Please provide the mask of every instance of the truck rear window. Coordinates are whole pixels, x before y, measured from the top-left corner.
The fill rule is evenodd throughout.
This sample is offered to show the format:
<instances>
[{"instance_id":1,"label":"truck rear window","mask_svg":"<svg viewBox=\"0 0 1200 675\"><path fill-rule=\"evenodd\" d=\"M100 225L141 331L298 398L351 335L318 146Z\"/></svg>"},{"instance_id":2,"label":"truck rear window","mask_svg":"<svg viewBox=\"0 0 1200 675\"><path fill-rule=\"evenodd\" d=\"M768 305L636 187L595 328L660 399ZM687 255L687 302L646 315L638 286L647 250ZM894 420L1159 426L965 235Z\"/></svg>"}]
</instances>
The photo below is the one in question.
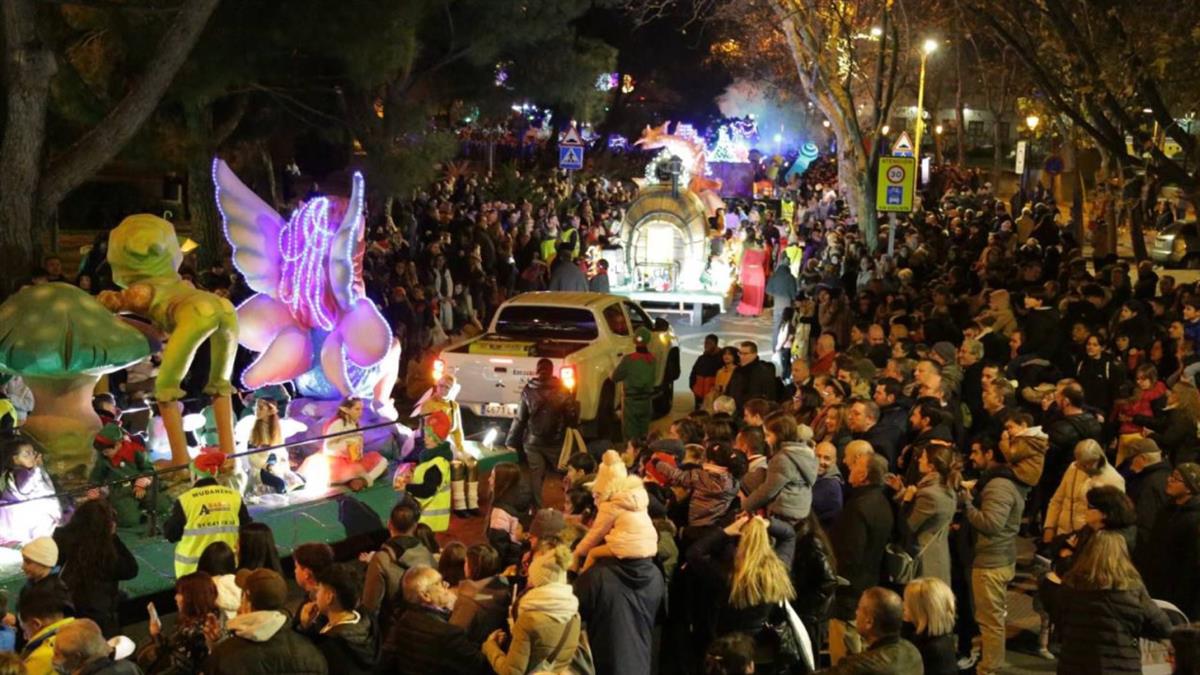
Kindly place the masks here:
<instances>
[{"instance_id":1,"label":"truck rear window","mask_svg":"<svg viewBox=\"0 0 1200 675\"><path fill-rule=\"evenodd\" d=\"M598 330L594 315L589 309L540 306L523 306L517 305L504 308L497 318L495 332L505 337L535 339L592 340L598 338Z\"/></svg>"}]
</instances>

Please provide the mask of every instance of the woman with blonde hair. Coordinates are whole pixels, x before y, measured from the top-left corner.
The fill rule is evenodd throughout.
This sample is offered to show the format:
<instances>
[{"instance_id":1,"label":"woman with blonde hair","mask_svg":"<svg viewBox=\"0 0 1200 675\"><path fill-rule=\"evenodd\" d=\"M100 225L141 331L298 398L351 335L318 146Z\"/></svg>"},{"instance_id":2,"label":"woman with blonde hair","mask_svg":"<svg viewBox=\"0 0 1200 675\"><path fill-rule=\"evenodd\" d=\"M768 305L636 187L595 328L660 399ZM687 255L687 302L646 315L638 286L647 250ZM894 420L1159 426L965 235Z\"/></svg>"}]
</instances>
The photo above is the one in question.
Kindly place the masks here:
<instances>
[{"instance_id":1,"label":"woman with blonde hair","mask_svg":"<svg viewBox=\"0 0 1200 675\"><path fill-rule=\"evenodd\" d=\"M912 581L905 587L903 597L903 613L904 623L901 636L916 646L922 657L925 675L955 675L959 671L956 659L956 636L955 632L956 608L955 597L950 587L940 579L932 577L920 577Z\"/></svg>"},{"instance_id":2,"label":"woman with blonde hair","mask_svg":"<svg viewBox=\"0 0 1200 675\"><path fill-rule=\"evenodd\" d=\"M1086 544L1057 591L1042 598L1058 630L1062 647L1058 662L1058 673L1094 673L1141 672L1140 638L1163 639L1168 637L1172 626L1169 619L1150 597L1130 559L1124 537L1114 531L1100 530Z\"/></svg>"},{"instance_id":3,"label":"woman with blonde hair","mask_svg":"<svg viewBox=\"0 0 1200 675\"><path fill-rule=\"evenodd\" d=\"M307 458L299 471L310 484L319 486L345 484L353 490L359 490L372 484L387 469L387 461L379 452L364 452L364 437L358 430L364 409L364 400L349 396L339 404L336 413L324 426L321 435L329 437L324 440L321 452Z\"/></svg>"},{"instance_id":4,"label":"woman with blonde hair","mask_svg":"<svg viewBox=\"0 0 1200 675\"><path fill-rule=\"evenodd\" d=\"M754 638L756 643L756 672L772 672L770 665L775 659L773 638L763 631L768 623L777 624L786 620L781 603L796 598L788 568L773 550L768 532L769 524L765 518L744 515L722 530L714 530L694 542L687 553L687 564L694 574L696 592L690 598L691 624L698 629L697 644L706 644L719 637L734 633L744 633ZM786 536L782 529L778 535ZM770 534L777 534L773 527Z\"/></svg>"}]
</instances>

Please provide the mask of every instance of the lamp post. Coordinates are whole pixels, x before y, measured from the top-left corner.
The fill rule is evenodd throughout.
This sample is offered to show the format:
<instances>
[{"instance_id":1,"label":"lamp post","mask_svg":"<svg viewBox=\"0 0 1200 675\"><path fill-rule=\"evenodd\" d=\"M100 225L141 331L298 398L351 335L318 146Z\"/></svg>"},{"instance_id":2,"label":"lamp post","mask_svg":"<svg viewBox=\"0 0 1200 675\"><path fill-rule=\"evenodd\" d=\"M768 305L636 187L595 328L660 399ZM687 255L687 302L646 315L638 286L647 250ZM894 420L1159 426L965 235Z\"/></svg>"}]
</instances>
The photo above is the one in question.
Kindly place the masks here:
<instances>
[{"instance_id":1,"label":"lamp post","mask_svg":"<svg viewBox=\"0 0 1200 675\"><path fill-rule=\"evenodd\" d=\"M921 52L917 107L914 146L915 156L919 164L920 159L923 125L923 97L927 58L938 49L938 42L931 38L924 41Z\"/></svg>"},{"instance_id":2,"label":"lamp post","mask_svg":"<svg viewBox=\"0 0 1200 675\"><path fill-rule=\"evenodd\" d=\"M1031 113L1024 119L1030 135L1030 139L1027 149L1025 161L1023 164L1020 179L1020 191L1022 204L1024 204L1027 187L1029 169L1033 156L1033 142L1035 138L1035 132L1040 123L1040 119L1038 115Z\"/></svg>"}]
</instances>

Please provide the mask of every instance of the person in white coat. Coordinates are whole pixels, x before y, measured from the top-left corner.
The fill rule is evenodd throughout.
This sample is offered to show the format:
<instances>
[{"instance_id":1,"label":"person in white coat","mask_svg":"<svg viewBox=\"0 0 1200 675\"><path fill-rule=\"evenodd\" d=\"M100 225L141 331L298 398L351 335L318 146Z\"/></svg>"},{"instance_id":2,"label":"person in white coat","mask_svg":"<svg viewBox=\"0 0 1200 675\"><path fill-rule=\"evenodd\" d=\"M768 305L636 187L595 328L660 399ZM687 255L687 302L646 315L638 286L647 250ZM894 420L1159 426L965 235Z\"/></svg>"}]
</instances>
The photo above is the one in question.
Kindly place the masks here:
<instances>
[{"instance_id":1,"label":"person in white coat","mask_svg":"<svg viewBox=\"0 0 1200 675\"><path fill-rule=\"evenodd\" d=\"M1094 487L1113 486L1125 492L1125 479L1107 462L1103 449L1095 440L1087 439L1077 443L1074 452L1075 460L1068 468L1049 504L1043 530L1043 541L1049 544L1056 536L1073 533L1086 525L1087 492Z\"/></svg>"}]
</instances>

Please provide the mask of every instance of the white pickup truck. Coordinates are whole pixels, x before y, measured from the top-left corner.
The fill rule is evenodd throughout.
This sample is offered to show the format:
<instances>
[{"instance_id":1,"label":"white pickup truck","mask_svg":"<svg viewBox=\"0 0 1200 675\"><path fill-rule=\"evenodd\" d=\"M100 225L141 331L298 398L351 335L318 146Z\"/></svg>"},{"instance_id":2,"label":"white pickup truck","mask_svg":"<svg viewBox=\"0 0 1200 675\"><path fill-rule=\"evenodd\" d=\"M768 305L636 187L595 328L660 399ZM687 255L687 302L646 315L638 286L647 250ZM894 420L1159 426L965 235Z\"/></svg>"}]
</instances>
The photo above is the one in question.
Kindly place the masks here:
<instances>
[{"instance_id":1,"label":"white pickup truck","mask_svg":"<svg viewBox=\"0 0 1200 675\"><path fill-rule=\"evenodd\" d=\"M524 385L534 376L537 360L547 357L554 362L556 374L575 389L584 434L611 437L614 415L620 400L617 388L610 377L624 355L634 350L634 332L643 327L653 331L649 348L657 364L658 390L654 399L656 417L668 413L673 397L673 385L680 373L679 347L675 334L665 320L654 321L636 302L622 296L579 292L537 292L521 294L500 306L485 334L444 348L434 365L434 370L455 375L460 388L456 399L464 410L483 418L515 418Z\"/></svg>"}]
</instances>

